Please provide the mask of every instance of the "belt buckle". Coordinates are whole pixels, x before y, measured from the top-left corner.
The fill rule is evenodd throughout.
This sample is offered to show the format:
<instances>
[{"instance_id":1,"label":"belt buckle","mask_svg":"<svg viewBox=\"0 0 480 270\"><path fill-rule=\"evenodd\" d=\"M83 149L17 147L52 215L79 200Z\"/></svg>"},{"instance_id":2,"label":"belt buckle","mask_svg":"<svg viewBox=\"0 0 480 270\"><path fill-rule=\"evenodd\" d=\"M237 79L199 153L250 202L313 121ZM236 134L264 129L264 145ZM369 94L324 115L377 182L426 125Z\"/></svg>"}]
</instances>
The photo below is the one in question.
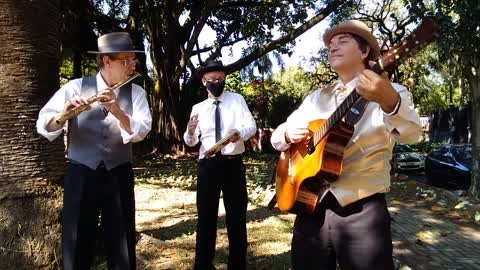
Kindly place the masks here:
<instances>
[{"instance_id":1,"label":"belt buckle","mask_svg":"<svg viewBox=\"0 0 480 270\"><path fill-rule=\"evenodd\" d=\"M105 164L102 160L97 167L96 169L102 169L106 168L105 165Z\"/></svg>"}]
</instances>

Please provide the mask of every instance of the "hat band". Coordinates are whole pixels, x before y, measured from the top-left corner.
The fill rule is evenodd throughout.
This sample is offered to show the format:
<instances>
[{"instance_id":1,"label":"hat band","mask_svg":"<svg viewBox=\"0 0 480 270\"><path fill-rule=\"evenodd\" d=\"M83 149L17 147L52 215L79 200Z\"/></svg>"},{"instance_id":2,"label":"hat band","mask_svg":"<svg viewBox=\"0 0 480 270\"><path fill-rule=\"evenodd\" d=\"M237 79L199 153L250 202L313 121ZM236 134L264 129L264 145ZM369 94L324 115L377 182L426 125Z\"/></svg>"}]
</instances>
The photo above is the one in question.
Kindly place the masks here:
<instances>
[{"instance_id":1,"label":"hat band","mask_svg":"<svg viewBox=\"0 0 480 270\"><path fill-rule=\"evenodd\" d=\"M134 51L130 44L119 44L115 45L98 46L99 51L100 52L121 52L130 51Z\"/></svg>"}]
</instances>

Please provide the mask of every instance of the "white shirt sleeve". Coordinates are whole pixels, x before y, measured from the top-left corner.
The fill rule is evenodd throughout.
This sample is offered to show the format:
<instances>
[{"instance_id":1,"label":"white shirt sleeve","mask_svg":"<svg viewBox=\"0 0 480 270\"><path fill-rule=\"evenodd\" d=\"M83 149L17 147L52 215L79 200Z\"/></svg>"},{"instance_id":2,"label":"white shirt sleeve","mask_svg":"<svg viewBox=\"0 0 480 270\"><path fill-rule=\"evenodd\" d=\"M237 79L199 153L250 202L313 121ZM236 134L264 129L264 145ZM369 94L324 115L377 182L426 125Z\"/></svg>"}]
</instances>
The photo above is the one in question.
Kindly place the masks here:
<instances>
[{"instance_id":1,"label":"white shirt sleeve","mask_svg":"<svg viewBox=\"0 0 480 270\"><path fill-rule=\"evenodd\" d=\"M240 130L239 129L240 137L243 141L246 141L256 133L256 129L257 129L255 121L249 109L243 96L240 96L240 102L242 110L242 121L238 121L243 124Z\"/></svg>"},{"instance_id":2,"label":"white shirt sleeve","mask_svg":"<svg viewBox=\"0 0 480 270\"><path fill-rule=\"evenodd\" d=\"M387 130L390 133L394 140L400 143L404 144L417 143L421 137L422 133L421 123L418 114L415 110L408 91L405 87L397 84L392 84L397 91L400 95L401 100L400 107L397 114L391 115L384 115L384 123Z\"/></svg>"},{"instance_id":3,"label":"white shirt sleeve","mask_svg":"<svg viewBox=\"0 0 480 270\"><path fill-rule=\"evenodd\" d=\"M129 142L137 142L143 140L151 129L152 119L150 110L146 96L145 90L138 85L132 84L132 115L127 115L129 119L131 131L134 133L130 134L120 127L121 135L125 144Z\"/></svg>"},{"instance_id":4,"label":"white shirt sleeve","mask_svg":"<svg viewBox=\"0 0 480 270\"><path fill-rule=\"evenodd\" d=\"M50 141L52 141L58 137L62 132L63 128L55 131L49 132L46 129L49 122L58 114L63 111L64 104L69 100L75 96L79 89L81 85L81 79L76 79L78 80L73 80L61 87L40 111L36 124L37 132L41 135L45 137Z\"/></svg>"}]
</instances>

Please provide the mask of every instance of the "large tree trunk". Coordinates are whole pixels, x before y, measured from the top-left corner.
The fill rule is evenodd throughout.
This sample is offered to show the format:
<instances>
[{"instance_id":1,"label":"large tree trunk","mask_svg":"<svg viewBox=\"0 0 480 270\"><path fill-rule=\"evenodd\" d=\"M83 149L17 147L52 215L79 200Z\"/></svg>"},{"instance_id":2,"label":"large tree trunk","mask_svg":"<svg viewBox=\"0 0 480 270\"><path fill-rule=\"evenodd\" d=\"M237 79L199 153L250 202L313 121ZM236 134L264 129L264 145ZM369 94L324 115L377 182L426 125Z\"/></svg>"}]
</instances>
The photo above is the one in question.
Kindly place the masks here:
<instances>
[{"instance_id":1,"label":"large tree trunk","mask_svg":"<svg viewBox=\"0 0 480 270\"><path fill-rule=\"evenodd\" d=\"M58 87L60 12L57 0L0 0L0 58L2 62L0 69L0 98L1 102L0 125L0 159L0 269L33 269L52 268L59 259L59 240L60 232L59 217L61 206L61 190L59 184L65 168L64 147L61 138L52 143L36 134L35 123L39 110Z\"/></svg>"},{"instance_id":2,"label":"large tree trunk","mask_svg":"<svg viewBox=\"0 0 480 270\"><path fill-rule=\"evenodd\" d=\"M476 198L480 198L480 124L478 119L480 115L480 58L477 54L476 56L465 57L464 60L465 66L464 71L471 89L471 103L472 101L471 109L472 116L471 135L471 139L473 154L472 174L471 185L469 191L469 195Z\"/></svg>"},{"instance_id":3,"label":"large tree trunk","mask_svg":"<svg viewBox=\"0 0 480 270\"><path fill-rule=\"evenodd\" d=\"M162 154L163 153L176 153L183 150L182 145L181 130L182 128L179 123L179 119L178 115L182 114L185 110L184 105L180 106L179 97L179 83L175 81L166 82L166 80L159 80L158 93L155 97L152 105L153 111L152 119L153 117L152 129L156 132L152 133L156 136L153 140ZM167 77L165 73L163 76Z\"/></svg>"}]
</instances>

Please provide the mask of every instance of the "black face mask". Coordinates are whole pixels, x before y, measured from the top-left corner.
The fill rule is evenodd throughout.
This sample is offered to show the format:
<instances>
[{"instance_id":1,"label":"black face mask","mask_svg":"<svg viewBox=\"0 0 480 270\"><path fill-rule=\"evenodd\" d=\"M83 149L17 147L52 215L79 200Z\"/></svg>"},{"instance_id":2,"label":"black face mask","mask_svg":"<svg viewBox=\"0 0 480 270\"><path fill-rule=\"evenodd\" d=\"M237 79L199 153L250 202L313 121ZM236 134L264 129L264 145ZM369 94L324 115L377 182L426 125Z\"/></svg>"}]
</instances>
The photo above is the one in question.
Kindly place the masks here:
<instances>
[{"instance_id":1,"label":"black face mask","mask_svg":"<svg viewBox=\"0 0 480 270\"><path fill-rule=\"evenodd\" d=\"M211 94L215 97L219 97L223 92L225 85L225 81L213 82L206 81L206 87Z\"/></svg>"}]
</instances>

